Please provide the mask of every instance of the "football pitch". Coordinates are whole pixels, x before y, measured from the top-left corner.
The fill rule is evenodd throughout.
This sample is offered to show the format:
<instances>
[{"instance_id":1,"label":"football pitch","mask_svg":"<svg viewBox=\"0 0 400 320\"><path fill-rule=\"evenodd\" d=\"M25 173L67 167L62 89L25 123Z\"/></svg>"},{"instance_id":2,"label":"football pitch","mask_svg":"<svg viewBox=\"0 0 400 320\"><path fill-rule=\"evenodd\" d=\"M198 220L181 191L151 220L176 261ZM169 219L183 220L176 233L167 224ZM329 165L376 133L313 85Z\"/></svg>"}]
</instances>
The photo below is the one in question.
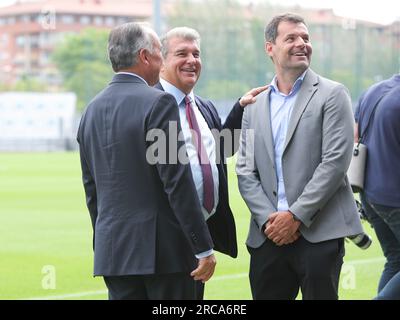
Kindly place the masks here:
<instances>
[{"instance_id":1,"label":"football pitch","mask_svg":"<svg viewBox=\"0 0 400 320\"><path fill-rule=\"evenodd\" d=\"M102 278L92 278L93 255L91 222L86 207L80 172L79 155L75 153L22 153L18 154L0 153L0 299L107 299L107 293ZM237 300L251 299L248 277L249 256L245 244L250 214L238 191L233 159L229 165L229 185L230 203L235 215L239 248L239 255L236 260L218 253L216 272L213 277L206 285L205 298L220 300L230 299ZM352 243L346 243L346 256L341 275L339 297L344 300L363 299L371 299L375 296L378 280L383 268L384 260L373 230L364 222L365 231L374 238L372 246L366 250L361 250Z\"/></svg>"}]
</instances>

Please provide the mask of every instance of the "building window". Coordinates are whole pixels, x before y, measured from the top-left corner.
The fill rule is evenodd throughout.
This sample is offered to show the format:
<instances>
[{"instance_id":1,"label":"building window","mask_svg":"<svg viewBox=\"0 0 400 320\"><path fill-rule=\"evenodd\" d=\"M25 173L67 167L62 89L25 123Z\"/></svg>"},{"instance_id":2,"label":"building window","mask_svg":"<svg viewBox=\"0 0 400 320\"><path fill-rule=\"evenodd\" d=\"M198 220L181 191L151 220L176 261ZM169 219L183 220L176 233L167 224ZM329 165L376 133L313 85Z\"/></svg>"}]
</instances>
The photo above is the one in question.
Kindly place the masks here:
<instances>
[{"instance_id":1,"label":"building window","mask_svg":"<svg viewBox=\"0 0 400 320\"><path fill-rule=\"evenodd\" d=\"M48 52L42 52L40 55L40 64L44 66L46 66L50 61L50 56Z\"/></svg>"},{"instance_id":2,"label":"building window","mask_svg":"<svg viewBox=\"0 0 400 320\"><path fill-rule=\"evenodd\" d=\"M80 23L83 25L89 25L91 22L91 18L88 16L81 16L80 19Z\"/></svg>"},{"instance_id":3,"label":"building window","mask_svg":"<svg viewBox=\"0 0 400 320\"><path fill-rule=\"evenodd\" d=\"M111 27L115 25L115 18L113 17L108 17L105 19L105 23L106 25Z\"/></svg>"},{"instance_id":4,"label":"building window","mask_svg":"<svg viewBox=\"0 0 400 320\"><path fill-rule=\"evenodd\" d=\"M0 43L1 45L6 46L8 42L9 37L8 34L5 33L1 35L0 38Z\"/></svg>"},{"instance_id":5,"label":"building window","mask_svg":"<svg viewBox=\"0 0 400 320\"><path fill-rule=\"evenodd\" d=\"M13 56L13 63L17 66L21 66L25 65L27 58L25 54L21 51L17 53Z\"/></svg>"},{"instance_id":6,"label":"building window","mask_svg":"<svg viewBox=\"0 0 400 320\"><path fill-rule=\"evenodd\" d=\"M121 17L117 19L117 23L118 25L123 24L129 21L129 20L130 19Z\"/></svg>"},{"instance_id":7,"label":"building window","mask_svg":"<svg viewBox=\"0 0 400 320\"><path fill-rule=\"evenodd\" d=\"M73 24L75 21L74 16L70 15L62 15L61 18L61 23L68 24Z\"/></svg>"},{"instance_id":8,"label":"building window","mask_svg":"<svg viewBox=\"0 0 400 320\"><path fill-rule=\"evenodd\" d=\"M26 36L24 35L20 35L16 37L16 43L18 47L24 47L26 43L27 39L26 41Z\"/></svg>"},{"instance_id":9,"label":"building window","mask_svg":"<svg viewBox=\"0 0 400 320\"><path fill-rule=\"evenodd\" d=\"M41 47L45 47L48 45L49 39L49 35L48 37L49 33L47 32L41 32L39 38L39 44Z\"/></svg>"},{"instance_id":10,"label":"building window","mask_svg":"<svg viewBox=\"0 0 400 320\"><path fill-rule=\"evenodd\" d=\"M94 24L97 25L102 25L103 23L103 17L99 16L95 16L97 17L94 17Z\"/></svg>"},{"instance_id":11,"label":"building window","mask_svg":"<svg viewBox=\"0 0 400 320\"><path fill-rule=\"evenodd\" d=\"M39 66L39 61L36 59L32 59L30 63L30 66L33 68L38 68Z\"/></svg>"},{"instance_id":12,"label":"building window","mask_svg":"<svg viewBox=\"0 0 400 320\"><path fill-rule=\"evenodd\" d=\"M30 39L30 43L32 47L38 47L39 45L39 34L35 33L36 34L31 34Z\"/></svg>"},{"instance_id":13,"label":"building window","mask_svg":"<svg viewBox=\"0 0 400 320\"><path fill-rule=\"evenodd\" d=\"M28 15L24 15L20 16L19 20L24 23L28 23L31 22L31 17Z\"/></svg>"}]
</instances>

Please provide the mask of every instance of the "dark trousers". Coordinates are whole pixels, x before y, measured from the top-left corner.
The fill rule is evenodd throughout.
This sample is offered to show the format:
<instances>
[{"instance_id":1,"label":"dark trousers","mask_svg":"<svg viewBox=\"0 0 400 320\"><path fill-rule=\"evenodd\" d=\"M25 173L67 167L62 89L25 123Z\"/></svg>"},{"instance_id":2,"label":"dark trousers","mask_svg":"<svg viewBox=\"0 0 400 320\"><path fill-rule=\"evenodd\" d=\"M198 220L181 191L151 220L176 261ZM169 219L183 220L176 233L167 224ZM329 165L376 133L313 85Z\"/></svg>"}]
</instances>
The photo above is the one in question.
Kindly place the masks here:
<instances>
[{"instance_id":1,"label":"dark trousers","mask_svg":"<svg viewBox=\"0 0 400 320\"><path fill-rule=\"evenodd\" d=\"M204 284L200 281L194 281L192 277L187 273L175 273L171 274L136 275L120 276L104 276L104 280L109 292L109 300L202 300L204 293Z\"/></svg>"},{"instance_id":2,"label":"dark trousers","mask_svg":"<svg viewBox=\"0 0 400 320\"><path fill-rule=\"evenodd\" d=\"M251 256L250 267L250 282L253 299L258 300L291 300L296 299L299 289L301 289L303 300L315 300L319 299L328 300L334 300L338 299L338 286L340 273L343 262L344 252L344 242L343 238L326 241L318 243L310 243L301 236L297 241L291 244L282 246L278 246L268 239L258 248L247 247Z\"/></svg>"},{"instance_id":3,"label":"dark trousers","mask_svg":"<svg viewBox=\"0 0 400 320\"><path fill-rule=\"evenodd\" d=\"M360 197L368 220L374 229L385 257L386 257L386 262L378 286L378 295L375 299L390 300L400 300L400 208L386 206L373 203L367 199L364 193L360 193Z\"/></svg>"}]
</instances>

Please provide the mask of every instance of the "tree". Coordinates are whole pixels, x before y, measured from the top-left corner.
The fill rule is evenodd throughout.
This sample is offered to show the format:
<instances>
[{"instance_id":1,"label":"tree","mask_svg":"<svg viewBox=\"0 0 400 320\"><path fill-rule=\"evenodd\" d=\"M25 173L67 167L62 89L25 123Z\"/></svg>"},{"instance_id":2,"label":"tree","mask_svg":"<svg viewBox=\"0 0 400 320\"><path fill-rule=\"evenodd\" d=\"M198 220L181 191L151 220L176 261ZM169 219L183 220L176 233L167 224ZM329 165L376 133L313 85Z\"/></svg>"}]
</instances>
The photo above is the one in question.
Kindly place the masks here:
<instances>
[{"instance_id":1,"label":"tree","mask_svg":"<svg viewBox=\"0 0 400 320\"><path fill-rule=\"evenodd\" d=\"M75 34L67 36L54 52L52 58L60 71L63 78L65 88L76 93L78 110L82 110L89 102L110 80L113 74L107 55L108 31L104 30L86 29L80 34Z\"/></svg>"},{"instance_id":2,"label":"tree","mask_svg":"<svg viewBox=\"0 0 400 320\"><path fill-rule=\"evenodd\" d=\"M46 86L44 83L25 75L14 84L10 85L9 85L2 83L0 83L0 92L14 91L25 92L46 92L47 90Z\"/></svg>"},{"instance_id":3,"label":"tree","mask_svg":"<svg viewBox=\"0 0 400 320\"><path fill-rule=\"evenodd\" d=\"M46 88L47 89L45 84L29 77L25 76L24 76L19 80L18 80L12 88L13 91L30 92L46 92Z\"/></svg>"},{"instance_id":4,"label":"tree","mask_svg":"<svg viewBox=\"0 0 400 320\"><path fill-rule=\"evenodd\" d=\"M323 20L314 18L320 15L317 10L284 7L272 5L267 1L259 1L249 5L237 0L207 0L203 1L191 0L179 0L167 17L168 28L179 26L187 26L198 30L201 36L201 53L203 64L202 75L196 87L196 93L215 99L235 99L248 89L268 83L275 72L274 67L264 50L264 30L266 22L274 16L283 12L295 12L305 17L309 29L314 52L312 58L311 68L321 75L343 83L349 88L353 101L357 100L360 95L369 85L398 71L399 51L398 27L390 29L363 21L358 21L352 26L346 26L341 18L333 16Z\"/></svg>"},{"instance_id":5,"label":"tree","mask_svg":"<svg viewBox=\"0 0 400 320\"><path fill-rule=\"evenodd\" d=\"M224 0L192 1L186 1L177 2L173 12L167 18L169 28L181 26L187 26L196 29L201 35L202 74L196 87L196 93L212 99L236 99L253 87L265 84L265 66L254 61L256 47L262 53L262 40L256 43L252 35L252 28L251 21L246 17L247 12L237 0ZM260 43L261 47L257 47Z\"/></svg>"}]
</instances>

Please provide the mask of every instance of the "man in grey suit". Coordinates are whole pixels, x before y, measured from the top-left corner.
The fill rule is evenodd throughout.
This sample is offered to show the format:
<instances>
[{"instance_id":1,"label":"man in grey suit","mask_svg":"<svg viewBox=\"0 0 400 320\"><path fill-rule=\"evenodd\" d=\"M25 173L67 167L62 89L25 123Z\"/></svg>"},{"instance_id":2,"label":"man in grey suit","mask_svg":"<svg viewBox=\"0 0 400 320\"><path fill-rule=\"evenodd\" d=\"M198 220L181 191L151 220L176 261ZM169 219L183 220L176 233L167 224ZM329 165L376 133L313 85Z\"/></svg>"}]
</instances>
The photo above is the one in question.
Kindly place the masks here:
<instances>
[{"instance_id":1,"label":"man in grey suit","mask_svg":"<svg viewBox=\"0 0 400 320\"><path fill-rule=\"evenodd\" d=\"M189 164L170 163L169 159L178 159L178 151L185 148L184 142L176 141L176 148L165 145L169 158L163 163L147 158L150 144L147 134L153 130L164 131L167 143L174 140L169 135L169 124L175 124L179 133L181 129L177 105L173 96L151 87L159 81L159 73L162 65L161 44L155 32L148 27L138 23L128 23L111 30L108 47L109 57L116 74L109 85L92 100L84 112L78 132L84 189L94 231L94 276L103 276L111 299L196 299L201 297L196 280L206 282L213 274L216 262L213 254L205 256L214 246L198 200Z\"/></svg>"},{"instance_id":2,"label":"man in grey suit","mask_svg":"<svg viewBox=\"0 0 400 320\"><path fill-rule=\"evenodd\" d=\"M240 191L251 213L251 219L247 245L251 257L249 274L253 299L295 299L301 287L303 299L337 299L339 277L344 255L344 237L361 233L362 229L352 192L346 176L352 153L352 130L353 126L351 103L347 89L342 85L317 75L309 68L312 51L308 30L302 17L292 14L283 14L273 18L265 30L265 51L274 63L276 74L268 90L260 94L256 102L244 111L237 170Z\"/></svg>"}]
</instances>

